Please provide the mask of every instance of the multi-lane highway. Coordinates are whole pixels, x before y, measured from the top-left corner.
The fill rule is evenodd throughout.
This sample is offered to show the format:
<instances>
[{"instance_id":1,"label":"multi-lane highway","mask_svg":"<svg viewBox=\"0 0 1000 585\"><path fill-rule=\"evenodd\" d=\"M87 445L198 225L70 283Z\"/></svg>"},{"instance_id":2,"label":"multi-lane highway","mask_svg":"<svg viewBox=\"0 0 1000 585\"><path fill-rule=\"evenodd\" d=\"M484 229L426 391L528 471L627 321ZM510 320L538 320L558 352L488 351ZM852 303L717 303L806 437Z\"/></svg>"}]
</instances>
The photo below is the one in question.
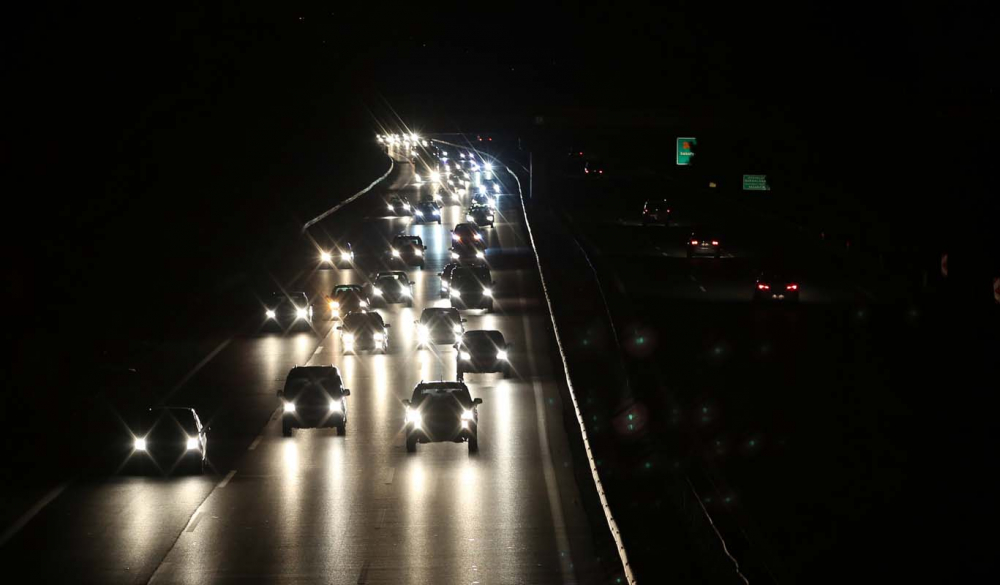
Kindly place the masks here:
<instances>
[{"instance_id":1,"label":"multi-lane highway","mask_svg":"<svg viewBox=\"0 0 1000 585\"><path fill-rule=\"evenodd\" d=\"M546 327L548 317L514 182L506 180L495 229L486 229L496 302L495 313L465 312L467 329L498 329L513 346L509 354L516 375L507 381L500 374L466 374L472 396L484 399L479 409L479 453L471 455L463 443L422 444L414 455L405 452L403 400L420 380L455 379L456 355L451 345L417 350L415 321L424 307L449 306L440 296L438 273L449 258L450 228L464 220L464 209L454 204L442 208L442 224L414 225L409 218L388 216L382 190L366 194L310 228L287 265L310 267L289 282L275 282L275 289L303 290L318 302L338 283L361 283L378 268L391 236L401 232L420 235L427 247L425 270L407 269L415 284L413 309L398 305L378 309L391 328L387 355L344 355L334 321L316 320L314 331L235 334L165 401L194 407L211 426L208 452L211 470L203 476L154 477L92 472L71 483L31 517L0 550L4 566L19 566L21 558L45 559L30 568L36 582L145 583L285 582L360 583L520 583L593 582L600 578L589 523L581 506L564 428L554 343ZM336 364L351 392L346 437L331 429L297 430L291 438L282 437L277 392L293 365ZM352 241L359 269L319 269L318 250L332 239ZM398 158L388 191L416 202L413 164Z\"/></svg>"}]
</instances>

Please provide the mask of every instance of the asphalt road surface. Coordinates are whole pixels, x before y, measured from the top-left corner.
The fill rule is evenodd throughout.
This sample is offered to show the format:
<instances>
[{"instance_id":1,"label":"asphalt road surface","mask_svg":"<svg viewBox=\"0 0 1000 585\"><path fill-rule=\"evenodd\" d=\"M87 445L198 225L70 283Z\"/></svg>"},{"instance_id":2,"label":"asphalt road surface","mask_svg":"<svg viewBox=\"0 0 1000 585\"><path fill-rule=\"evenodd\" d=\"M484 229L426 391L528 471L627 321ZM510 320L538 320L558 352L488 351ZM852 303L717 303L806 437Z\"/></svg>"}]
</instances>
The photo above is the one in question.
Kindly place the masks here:
<instances>
[{"instance_id":1,"label":"asphalt road surface","mask_svg":"<svg viewBox=\"0 0 1000 585\"><path fill-rule=\"evenodd\" d=\"M211 425L208 448L211 470L203 476L156 477L93 473L71 482L0 549L0 559L9 568L31 557L31 579L38 582L141 583L293 582L352 583L544 583L596 581L592 538L573 476L558 387L551 357L555 349L545 326L548 319L514 184L509 186L494 229L489 229L488 259L496 282L496 312L467 311L467 329L499 329L512 344L511 359L517 375L508 381L499 374L465 376L473 397L480 397L479 454L470 455L465 444L421 444L415 454L406 454L403 438L404 400L420 380L455 379L455 351L450 345L417 351L415 321L424 307L449 306L439 295L438 271L447 262L451 227L464 220L462 208L451 204L442 209L443 225L412 225L409 219L387 217L383 198L366 194L309 230L318 245L332 238L350 238L358 255L359 270L318 269L311 243L292 247L308 257L288 258L289 266L306 266L287 290L304 290L318 300L336 284L360 282L380 267L379 255L396 232L421 234L428 249L426 270L407 269L415 283L413 309L397 305L378 310L391 326L388 355L343 355L334 321L317 320L314 331L235 334L170 397L168 404L193 405ZM276 393L293 365L337 364L351 393L346 437L333 430L296 430L291 438L282 438ZM416 202L412 164L398 161L391 190Z\"/></svg>"}]
</instances>

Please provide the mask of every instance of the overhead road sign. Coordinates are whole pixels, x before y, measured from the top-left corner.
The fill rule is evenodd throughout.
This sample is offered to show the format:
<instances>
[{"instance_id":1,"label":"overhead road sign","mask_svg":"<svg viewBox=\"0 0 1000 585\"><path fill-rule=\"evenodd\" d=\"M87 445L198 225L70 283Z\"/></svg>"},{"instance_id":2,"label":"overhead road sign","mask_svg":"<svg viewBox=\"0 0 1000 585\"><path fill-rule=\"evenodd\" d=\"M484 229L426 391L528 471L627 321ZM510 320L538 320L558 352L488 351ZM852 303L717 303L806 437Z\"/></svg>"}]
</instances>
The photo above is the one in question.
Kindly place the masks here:
<instances>
[{"instance_id":1,"label":"overhead road sign","mask_svg":"<svg viewBox=\"0 0 1000 585\"><path fill-rule=\"evenodd\" d=\"M691 162L695 155L695 147L698 141L693 137L678 137L676 143L676 165L686 166L691 164Z\"/></svg>"},{"instance_id":2,"label":"overhead road sign","mask_svg":"<svg viewBox=\"0 0 1000 585\"><path fill-rule=\"evenodd\" d=\"M766 191L770 190L766 175L743 175L743 190L748 191Z\"/></svg>"}]
</instances>

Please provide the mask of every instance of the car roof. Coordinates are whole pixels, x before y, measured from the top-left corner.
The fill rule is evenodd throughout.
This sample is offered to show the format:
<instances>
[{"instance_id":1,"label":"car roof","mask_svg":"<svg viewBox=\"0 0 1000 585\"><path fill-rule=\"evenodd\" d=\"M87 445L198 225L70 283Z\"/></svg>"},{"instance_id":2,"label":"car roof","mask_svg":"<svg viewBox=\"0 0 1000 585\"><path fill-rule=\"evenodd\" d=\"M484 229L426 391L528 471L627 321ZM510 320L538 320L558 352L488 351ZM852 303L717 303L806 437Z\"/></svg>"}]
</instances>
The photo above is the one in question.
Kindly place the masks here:
<instances>
[{"instance_id":1,"label":"car roof","mask_svg":"<svg viewBox=\"0 0 1000 585\"><path fill-rule=\"evenodd\" d=\"M471 223L467 222L463 222L456 225L453 231L458 231L461 229L465 230L478 231L476 227Z\"/></svg>"},{"instance_id":2,"label":"car roof","mask_svg":"<svg viewBox=\"0 0 1000 585\"><path fill-rule=\"evenodd\" d=\"M457 308L449 307L429 307L423 309L421 313L421 319L426 315L445 314L452 316L461 316Z\"/></svg>"},{"instance_id":3,"label":"car roof","mask_svg":"<svg viewBox=\"0 0 1000 585\"><path fill-rule=\"evenodd\" d=\"M424 396L437 394L443 395L459 393L460 394L469 394L469 390L464 382L456 381L448 381L426 382L421 381L414 388L414 396Z\"/></svg>"},{"instance_id":4,"label":"car roof","mask_svg":"<svg viewBox=\"0 0 1000 585\"><path fill-rule=\"evenodd\" d=\"M313 378L335 376L340 377L339 369L333 365L321 365L317 366L296 366L291 368L285 380L297 378Z\"/></svg>"},{"instance_id":5,"label":"car roof","mask_svg":"<svg viewBox=\"0 0 1000 585\"><path fill-rule=\"evenodd\" d=\"M470 331L466 331L463 336L463 341L468 340L478 340L476 341L487 339L496 343L502 343L505 341L501 332L497 330L472 330Z\"/></svg>"},{"instance_id":6,"label":"car roof","mask_svg":"<svg viewBox=\"0 0 1000 585\"><path fill-rule=\"evenodd\" d=\"M420 236L416 235L400 234L394 235L394 241L404 240L409 241L413 241L422 240Z\"/></svg>"},{"instance_id":7,"label":"car roof","mask_svg":"<svg viewBox=\"0 0 1000 585\"><path fill-rule=\"evenodd\" d=\"M285 292L276 291L271 294L272 299L278 298L282 300L299 300L308 299L308 298L305 292L297 291L289 292L285 293Z\"/></svg>"},{"instance_id":8,"label":"car roof","mask_svg":"<svg viewBox=\"0 0 1000 585\"><path fill-rule=\"evenodd\" d=\"M334 287L333 291L346 290L356 290L360 291L363 287L359 284L339 284Z\"/></svg>"},{"instance_id":9,"label":"car roof","mask_svg":"<svg viewBox=\"0 0 1000 585\"><path fill-rule=\"evenodd\" d=\"M403 271L384 271L376 273L375 279L386 278L406 278L406 273Z\"/></svg>"}]
</instances>

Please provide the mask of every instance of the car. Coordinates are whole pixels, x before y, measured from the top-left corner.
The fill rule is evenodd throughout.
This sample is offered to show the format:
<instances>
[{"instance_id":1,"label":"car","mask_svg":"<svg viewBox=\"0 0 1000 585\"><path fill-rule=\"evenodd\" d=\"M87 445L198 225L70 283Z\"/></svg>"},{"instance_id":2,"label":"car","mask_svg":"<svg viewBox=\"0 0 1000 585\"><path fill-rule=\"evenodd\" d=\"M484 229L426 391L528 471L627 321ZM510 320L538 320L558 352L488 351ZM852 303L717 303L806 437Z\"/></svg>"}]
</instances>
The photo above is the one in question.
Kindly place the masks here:
<instances>
[{"instance_id":1,"label":"car","mask_svg":"<svg viewBox=\"0 0 1000 585\"><path fill-rule=\"evenodd\" d=\"M776 301L795 302L799 301L799 296L801 287L798 280L777 272L762 271L757 277L754 285L753 296L753 301L762 301L769 300Z\"/></svg>"},{"instance_id":2,"label":"car","mask_svg":"<svg viewBox=\"0 0 1000 585\"><path fill-rule=\"evenodd\" d=\"M404 420L404 427L406 450L410 453L416 452L418 443L448 442L466 442L470 453L478 452L478 406L482 404L482 399L478 398L473 399L467 386L462 381L448 381L426 382L421 381L414 388L411 399L402 401L405 407Z\"/></svg>"},{"instance_id":3,"label":"car","mask_svg":"<svg viewBox=\"0 0 1000 585\"><path fill-rule=\"evenodd\" d=\"M367 310L369 306L369 301L364 292L363 286L359 284L342 284L334 287L330 295L326 297L329 319L337 319L350 312L355 311Z\"/></svg>"},{"instance_id":4,"label":"car","mask_svg":"<svg viewBox=\"0 0 1000 585\"><path fill-rule=\"evenodd\" d=\"M643 207L642 218L643 223L667 223L672 211L670 206L666 199L662 198L655 198L647 200Z\"/></svg>"},{"instance_id":5,"label":"car","mask_svg":"<svg viewBox=\"0 0 1000 585\"><path fill-rule=\"evenodd\" d=\"M467 320L462 318L458 310L454 308L424 308L419 319L414 322L417 327L417 348L427 347L433 344L443 344L452 345L458 341L464 332L464 324Z\"/></svg>"},{"instance_id":6,"label":"car","mask_svg":"<svg viewBox=\"0 0 1000 585\"><path fill-rule=\"evenodd\" d=\"M483 264L461 266L452 273L449 285L449 295L452 308L469 309L483 309L487 312L492 312L494 307L493 288L496 284L492 281L489 268Z\"/></svg>"},{"instance_id":7,"label":"car","mask_svg":"<svg viewBox=\"0 0 1000 585\"><path fill-rule=\"evenodd\" d=\"M486 261L485 250L473 244L472 243L455 243L450 250L450 257L452 261L462 264L477 263L482 263Z\"/></svg>"},{"instance_id":8,"label":"car","mask_svg":"<svg viewBox=\"0 0 1000 585\"><path fill-rule=\"evenodd\" d=\"M164 406L144 410L131 420L129 426L130 436L126 437L127 460L122 469L133 469L140 472L157 472L164 476L183 471L204 473L207 462L207 434L210 427L204 426L194 408L174 406Z\"/></svg>"},{"instance_id":9,"label":"car","mask_svg":"<svg viewBox=\"0 0 1000 585\"><path fill-rule=\"evenodd\" d=\"M388 200L386 205L388 210L392 215L399 216L408 216L412 214L412 208L410 204L397 195Z\"/></svg>"},{"instance_id":10,"label":"car","mask_svg":"<svg viewBox=\"0 0 1000 585\"><path fill-rule=\"evenodd\" d=\"M273 292L270 297L265 303L264 320L264 327L278 327L284 329L296 327L311 327L313 320L314 311L305 292Z\"/></svg>"},{"instance_id":11,"label":"car","mask_svg":"<svg viewBox=\"0 0 1000 585\"><path fill-rule=\"evenodd\" d=\"M379 302L386 305L397 303L403 303L409 307L413 307L412 285L405 272L399 271L378 272L372 280L372 291L371 298L372 304Z\"/></svg>"},{"instance_id":12,"label":"car","mask_svg":"<svg viewBox=\"0 0 1000 585\"><path fill-rule=\"evenodd\" d=\"M475 204L475 203L466 210L466 219L473 222L478 226L485 226L494 227L495 214L491 206L483 204Z\"/></svg>"},{"instance_id":13,"label":"car","mask_svg":"<svg viewBox=\"0 0 1000 585\"><path fill-rule=\"evenodd\" d=\"M368 350L373 352L380 351L387 354L389 337L388 330L391 326L383 321L381 315L374 311L355 311L345 315L340 326L336 328L341 334L342 350L343 354L359 352L363 350Z\"/></svg>"},{"instance_id":14,"label":"car","mask_svg":"<svg viewBox=\"0 0 1000 585\"><path fill-rule=\"evenodd\" d=\"M584 176L597 178L605 176L605 166L603 160L594 158L584 160L583 169Z\"/></svg>"},{"instance_id":15,"label":"car","mask_svg":"<svg viewBox=\"0 0 1000 585\"><path fill-rule=\"evenodd\" d=\"M511 345L506 343L501 332L494 330L471 330L465 332L456 346L459 355L457 362L457 380L464 380L464 373L502 373L505 379L509 379L513 375L508 355Z\"/></svg>"},{"instance_id":16,"label":"car","mask_svg":"<svg viewBox=\"0 0 1000 585\"><path fill-rule=\"evenodd\" d=\"M338 435L345 436L348 419L348 409L347 398L350 394L350 390L344 387L341 375L337 367L330 365L323 366L298 366L291 369L286 377L283 389L276 392L281 403L283 437L291 437L294 428L336 428Z\"/></svg>"},{"instance_id":17,"label":"car","mask_svg":"<svg viewBox=\"0 0 1000 585\"><path fill-rule=\"evenodd\" d=\"M431 223L436 221L440 226L441 222L441 214L438 207L435 203L422 201L414 207L413 214L415 224L416 223Z\"/></svg>"},{"instance_id":18,"label":"car","mask_svg":"<svg viewBox=\"0 0 1000 585\"><path fill-rule=\"evenodd\" d=\"M425 190L421 193L420 198L418 203L429 203L434 205L437 209L441 208L443 204L442 199L440 192L432 192Z\"/></svg>"},{"instance_id":19,"label":"car","mask_svg":"<svg viewBox=\"0 0 1000 585\"><path fill-rule=\"evenodd\" d=\"M472 244L477 248L483 250L487 249L487 244L486 240L480 232L477 226L471 222L464 222L456 225L452 233L452 239L453 245L459 245Z\"/></svg>"},{"instance_id":20,"label":"car","mask_svg":"<svg viewBox=\"0 0 1000 585\"><path fill-rule=\"evenodd\" d=\"M692 258L697 255L710 255L717 259L721 257L721 241L717 234L707 231L700 232L692 232L686 242L686 253L688 258Z\"/></svg>"},{"instance_id":21,"label":"car","mask_svg":"<svg viewBox=\"0 0 1000 585\"><path fill-rule=\"evenodd\" d=\"M488 192L486 187L480 186L477 193L472 196L471 203L473 206L477 205L486 206L491 210L495 210L495 198Z\"/></svg>"},{"instance_id":22,"label":"car","mask_svg":"<svg viewBox=\"0 0 1000 585\"><path fill-rule=\"evenodd\" d=\"M319 257L321 269L330 266L334 266L340 269L348 269L353 268L354 258L354 253L350 243L346 241L343 245L339 245L329 250L321 250Z\"/></svg>"},{"instance_id":23,"label":"car","mask_svg":"<svg viewBox=\"0 0 1000 585\"><path fill-rule=\"evenodd\" d=\"M402 263L408 266L419 266L422 270L425 266L424 253L427 248L423 244L421 236L398 234L393 239L390 245L389 258L389 263Z\"/></svg>"},{"instance_id":24,"label":"car","mask_svg":"<svg viewBox=\"0 0 1000 585\"><path fill-rule=\"evenodd\" d=\"M446 264L442 272L437 274L441 278L440 293L440 298L448 298L449 294L450 280L454 270L460 266L460 264L453 262L452 263Z\"/></svg>"}]
</instances>

